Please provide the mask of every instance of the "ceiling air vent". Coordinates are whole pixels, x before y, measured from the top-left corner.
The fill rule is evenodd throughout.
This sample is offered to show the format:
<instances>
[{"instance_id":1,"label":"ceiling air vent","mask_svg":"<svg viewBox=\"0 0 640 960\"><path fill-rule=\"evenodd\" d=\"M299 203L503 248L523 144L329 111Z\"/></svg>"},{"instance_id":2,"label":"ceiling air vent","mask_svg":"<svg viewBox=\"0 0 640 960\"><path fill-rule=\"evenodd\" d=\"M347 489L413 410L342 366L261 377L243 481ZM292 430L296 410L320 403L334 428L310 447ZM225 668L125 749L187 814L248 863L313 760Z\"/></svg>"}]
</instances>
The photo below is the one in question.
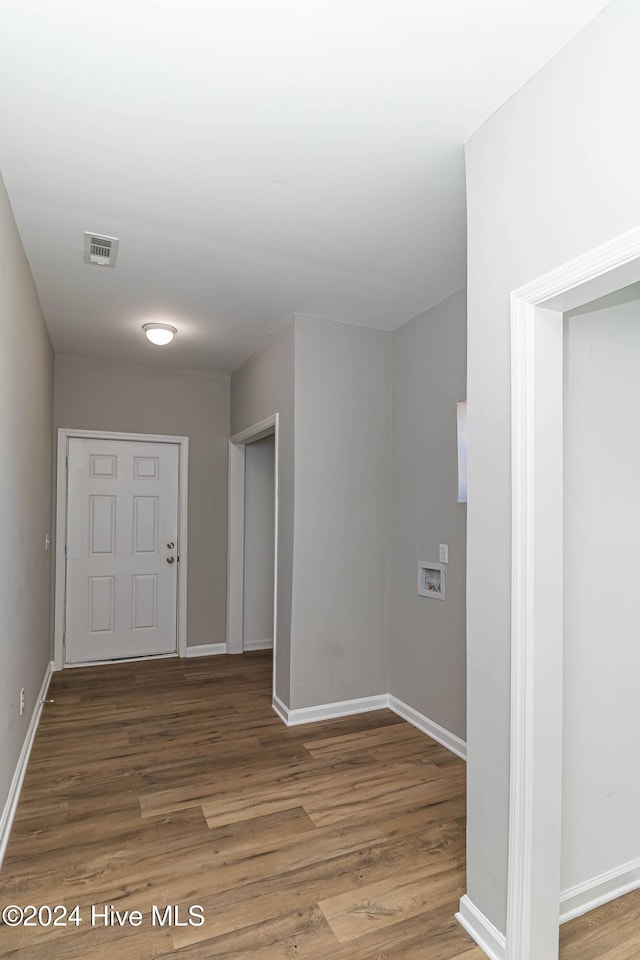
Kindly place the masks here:
<instances>
[{"instance_id":1,"label":"ceiling air vent","mask_svg":"<svg viewBox=\"0 0 640 960\"><path fill-rule=\"evenodd\" d=\"M114 267L116 261L119 242L117 238L100 235L89 232L84 232L84 262L104 266Z\"/></svg>"}]
</instances>

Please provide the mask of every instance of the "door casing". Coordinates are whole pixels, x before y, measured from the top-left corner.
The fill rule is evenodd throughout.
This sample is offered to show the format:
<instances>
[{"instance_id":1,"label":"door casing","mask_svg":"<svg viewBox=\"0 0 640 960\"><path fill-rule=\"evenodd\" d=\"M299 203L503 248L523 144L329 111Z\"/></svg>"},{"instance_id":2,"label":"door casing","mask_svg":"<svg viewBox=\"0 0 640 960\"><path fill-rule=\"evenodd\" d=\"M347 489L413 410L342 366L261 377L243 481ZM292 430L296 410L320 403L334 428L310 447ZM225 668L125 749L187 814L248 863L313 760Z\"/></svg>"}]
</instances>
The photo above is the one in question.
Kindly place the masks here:
<instances>
[{"instance_id":1,"label":"door casing","mask_svg":"<svg viewBox=\"0 0 640 960\"><path fill-rule=\"evenodd\" d=\"M563 613L563 313L640 280L640 228L636 228L511 292L512 545L511 624L511 723L509 852L507 894L507 930L503 946L507 960L555 960L558 955L558 927L560 919L560 855L561 829Z\"/></svg>"},{"instance_id":2,"label":"door casing","mask_svg":"<svg viewBox=\"0 0 640 960\"><path fill-rule=\"evenodd\" d=\"M179 535L178 545L180 558L177 593L177 642L178 656L187 657L187 582L188 558L187 547L188 487L188 437L123 433L62 428L58 431L57 458L55 575L54 614L54 670L60 670L67 666L64 661L65 610L66 606L66 567L65 556L67 521L67 461L68 439L75 438L170 443L178 445L179 461L178 521Z\"/></svg>"}]
</instances>

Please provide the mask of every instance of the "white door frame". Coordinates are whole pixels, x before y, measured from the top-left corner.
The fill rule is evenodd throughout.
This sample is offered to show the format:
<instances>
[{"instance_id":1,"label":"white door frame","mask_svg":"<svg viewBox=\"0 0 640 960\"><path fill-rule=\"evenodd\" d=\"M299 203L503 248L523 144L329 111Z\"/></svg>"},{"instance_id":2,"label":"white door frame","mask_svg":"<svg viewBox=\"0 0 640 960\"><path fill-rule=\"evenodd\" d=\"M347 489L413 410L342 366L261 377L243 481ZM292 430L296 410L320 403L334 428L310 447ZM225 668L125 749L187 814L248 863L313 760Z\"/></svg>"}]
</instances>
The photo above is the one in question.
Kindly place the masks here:
<instances>
[{"instance_id":1,"label":"white door frame","mask_svg":"<svg viewBox=\"0 0 640 960\"><path fill-rule=\"evenodd\" d=\"M171 443L178 445L179 453L178 538L178 554L180 558L178 569L177 622L177 655L183 657L187 655L187 530L188 504L188 437L153 435L58 428L57 460L55 588L54 603L54 670L60 670L67 666L64 661L64 644L66 605L66 557L65 552L67 528L67 471L68 439L75 438Z\"/></svg>"},{"instance_id":2,"label":"white door frame","mask_svg":"<svg viewBox=\"0 0 640 960\"><path fill-rule=\"evenodd\" d=\"M563 313L640 280L640 228L615 239L511 293L512 538L511 635L511 715L510 804L506 960L557 960L560 905L561 784L562 772L563 547Z\"/></svg>"},{"instance_id":3,"label":"white door frame","mask_svg":"<svg viewBox=\"0 0 640 960\"><path fill-rule=\"evenodd\" d=\"M229 443L229 467L228 546L227 607L227 631L226 638L228 654L241 654L243 649L244 589L244 529L245 507L245 450L246 444L273 434L275 438L274 467L274 561L273 620L273 695L276 690L276 655L278 607L277 600L278 554L279 414L275 413L231 437Z\"/></svg>"}]
</instances>

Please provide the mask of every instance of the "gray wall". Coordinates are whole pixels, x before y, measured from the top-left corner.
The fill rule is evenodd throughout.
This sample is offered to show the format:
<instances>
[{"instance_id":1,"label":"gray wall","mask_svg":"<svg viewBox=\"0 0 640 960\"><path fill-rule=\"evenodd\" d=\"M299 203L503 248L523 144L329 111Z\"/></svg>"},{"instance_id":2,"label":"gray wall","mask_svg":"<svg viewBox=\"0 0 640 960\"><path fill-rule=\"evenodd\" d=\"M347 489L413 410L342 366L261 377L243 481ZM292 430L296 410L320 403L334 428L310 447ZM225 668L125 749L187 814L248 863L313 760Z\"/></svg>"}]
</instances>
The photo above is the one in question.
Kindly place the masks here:
<instances>
[{"instance_id":1,"label":"gray wall","mask_svg":"<svg viewBox=\"0 0 640 960\"><path fill-rule=\"evenodd\" d=\"M41 313L38 297L3 184L0 178L0 327L3 345L0 351L0 436L3 452L0 464L0 541L3 545L0 566L0 795L0 816L50 658L50 584L52 551L45 552L45 535L52 530L52 501L51 496L52 454L53 353ZM19 717L19 693L25 687L25 715Z\"/></svg>"},{"instance_id":2,"label":"gray wall","mask_svg":"<svg viewBox=\"0 0 640 960\"><path fill-rule=\"evenodd\" d=\"M232 376L232 434L280 411L280 459L278 696L293 709L390 692L462 738L465 734L465 506L457 503L456 401L465 397L465 296L463 291L394 333L390 333L300 315ZM436 559L440 541L451 546L445 603L419 598L416 593L417 559ZM392 409L393 413L393 552L391 546Z\"/></svg>"},{"instance_id":3,"label":"gray wall","mask_svg":"<svg viewBox=\"0 0 640 960\"><path fill-rule=\"evenodd\" d=\"M55 426L81 429L189 436L188 589L188 613L187 634L189 646L224 642L226 634L227 505L229 406L229 380L227 376L138 365L105 363L57 356L55 382Z\"/></svg>"},{"instance_id":4,"label":"gray wall","mask_svg":"<svg viewBox=\"0 0 640 960\"><path fill-rule=\"evenodd\" d=\"M391 534L391 693L456 735L466 739L466 504L457 504L457 445L456 402L466 398L466 291L461 291L393 332L393 350ZM449 545L445 598L443 602L417 595L417 561L437 561L440 542Z\"/></svg>"},{"instance_id":5,"label":"gray wall","mask_svg":"<svg viewBox=\"0 0 640 960\"><path fill-rule=\"evenodd\" d=\"M275 447L274 436L269 436L245 445L245 489L243 642L245 649L250 648L252 643L269 641L273 644L275 514L274 507L274 487Z\"/></svg>"},{"instance_id":6,"label":"gray wall","mask_svg":"<svg viewBox=\"0 0 640 960\"><path fill-rule=\"evenodd\" d=\"M296 477L291 708L301 707L383 693L388 690L389 582L391 335L386 332L297 315L295 341L295 473Z\"/></svg>"},{"instance_id":7,"label":"gray wall","mask_svg":"<svg viewBox=\"0 0 640 960\"><path fill-rule=\"evenodd\" d=\"M278 476L279 480L278 540L278 635L276 639L276 694L285 705L289 707L290 689L290 647L293 567L294 491L294 357L295 329L292 321L274 335L233 374L231 380L231 435L238 433L275 413L280 414L279 425Z\"/></svg>"},{"instance_id":8,"label":"gray wall","mask_svg":"<svg viewBox=\"0 0 640 960\"><path fill-rule=\"evenodd\" d=\"M640 474L640 450L637 439L640 416L640 290L636 286L598 303L568 315L565 321L565 407L564 594L565 598L562 853L561 876L563 890L640 859L640 729L637 682L640 671L640 622L638 618L638 584L640 580L640 512L637 507L636 479Z\"/></svg>"},{"instance_id":9,"label":"gray wall","mask_svg":"<svg viewBox=\"0 0 640 960\"><path fill-rule=\"evenodd\" d=\"M468 470L470 497L468 507L468 765L467 890L474 904L501 930L505 931L509 796L511 467L510 460L510 291L640 224L640 178L636 172L640 135L635 121L639 108L640 70L637 43L640 27L640 7L636 0L616 0L467 141L468 265ZM487 557L491 559L491 591L487 587Z\"/></svg>"}]
</instances>

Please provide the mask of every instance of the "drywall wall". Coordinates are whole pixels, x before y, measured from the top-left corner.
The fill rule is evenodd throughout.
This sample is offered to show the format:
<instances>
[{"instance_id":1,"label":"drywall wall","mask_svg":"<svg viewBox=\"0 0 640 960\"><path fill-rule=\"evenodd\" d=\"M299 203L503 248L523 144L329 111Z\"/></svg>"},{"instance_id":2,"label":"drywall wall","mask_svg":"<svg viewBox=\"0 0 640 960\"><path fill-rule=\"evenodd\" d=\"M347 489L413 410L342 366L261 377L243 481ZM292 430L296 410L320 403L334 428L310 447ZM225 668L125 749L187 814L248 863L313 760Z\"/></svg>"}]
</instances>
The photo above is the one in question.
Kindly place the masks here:
<instances>
[{"instance_id":1,"label":"drywall wall","mask_svg":"<svg viewBox=\"0 0 640 960\"><path fill-rule=\"evenodd\" d=\"M640 804L640 733L637 686L640 669L638 586L640 579L640 515L635 506L640 462L636 428L640 420L640 289L636 286L565 317L564 601L564 701L561 889L565 890L640 859L638 811Z\"/></svg>"},{"instance_id":2,"label":"drywall wall","mask_svg":"<svg viewBox=\"0 0 640 960\"><path fill-rule=\"evenodd\" d=\"M294 502L294 359L295 328L293 320L274 335L240 367L231 376L231 435L235 435L274 414L279 413L278 466L279 501L278 506L278 562L277 587L276 694L285 706L290 706L290 650L293 562Z\"/></svg>"},{"instance_id":3,"label":"drywall wall","mask_svg":"<svg viewBox=\"0 0 640 960\"><path fill-rule=\"evenodd\" d=\"M510 292L523 284L640 224L640 179L636 173L640 133L632 118L637 115L640 74L637 41L640 30L640 8L635 0L616 0L471 137L466 146L468 226L468 569L467 573L468 739L467 892L477 908L504 933L506 924L507 859L509 814L511 466L510 459ZM487 589L487 563L492 575Z\"/></svg>"},{"instance_id":4,"label":"drywall wall","mask_svg":"<svg viewBox=\"0 0 640 960\"><path fill-rule=\"evenodd\" d=\"M299 708L388 692L389 581L391 333L301 316L295 316L295 562L293 599L291 708Z\"/></svg>"},{"instance_id":5,"label":"drywall wall","mask_svg":"<svg viewBox=\"0 0 640 960\"><path fill-rule=\"evenodd\" d=\"M0 462L0 540L2 547L0 574L0 819L6 803L12 780L50 657L50 591L52 550L45 551L45 535L52 532L52 472L53 353L40 308L39 301L3 183L0 178L0 327L3 345L0 351L0 441L3 447ZM22 718L19 714L19 695L25 687L25 709Z\"/></svg>"},{"instance_id":6,"label":"drywall wall","mask_svg":"<svg viewBox=\"0 0 640 960\"><path fill-rule=\"evenodd\" d=\"M274 583L274 559L275 525L274 496L275 443L273 434L248 444L245 449L245 488L243 641L244 649L250 649L257 644L273 643Z\"/></svg>"},{"instance_id":7,"label":"drywall wall","mask_svg":"<svg viewBox=\"0 0 640 960\"><path fill-rule=\"evenodd\" d=\"M457 735L465 737L465 506L457 503L456 401L465 397L465 297L463 291L396 332L394 348L389 332L299 315L232 375L231 404L232 435L279 411L280 415L280 467L277 680L279 697L291 710L390 692ZM430 612L429 601L416 596L417 560L437 558L438 543L448 542L451 550L447 600ZM393 398L395 439L394 470L398 504L395 517L393 608L391 601L391 518L392 372L396 374ZM247 477L251 469L252 444L246 448ZM426 514L423 501L428 487L433 500ZM416 523L416 510L425 522Z\"/></svg>"},{"instance_id":8,"label":"drywall wall","mask_svg":"<svg viewBox=\"0 0 640 960\"><path fill-rule=\"evenodd\" d=\"M466 398L466 293L462 290L393 332L391 539L391 598L390 687L391 693L462 739L466 739L466 504L457 504L457 435L456 402ZM446 571L445 601L417 596L417 561L439 561L439 543L449 544L449 560Z\"/></svg>"},{"instance_id":9,"label":"drywall wall","mask_svg":"<svg viewBox=\"0 0 640 960\"><path fill-rule=\"evenodd\" d=\"M139 365L117 364L57 356L55 379L55 426L78 429L189 436L188 581L187 646L226 642L227 492L229 409L229 380L228 376Z\"/></svg>"}]
</instances>

